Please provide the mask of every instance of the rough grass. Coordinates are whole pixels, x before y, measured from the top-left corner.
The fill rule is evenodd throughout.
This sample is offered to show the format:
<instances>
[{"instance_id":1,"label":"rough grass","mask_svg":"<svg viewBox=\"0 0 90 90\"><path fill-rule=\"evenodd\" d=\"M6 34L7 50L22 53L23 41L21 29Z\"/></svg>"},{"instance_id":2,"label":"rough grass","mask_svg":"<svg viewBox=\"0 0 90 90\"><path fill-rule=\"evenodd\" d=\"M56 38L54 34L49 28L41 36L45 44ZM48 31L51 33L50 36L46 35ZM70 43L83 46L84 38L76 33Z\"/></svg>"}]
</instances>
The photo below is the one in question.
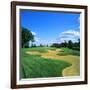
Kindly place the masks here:
<instances>
[{"instance_id":1,"label":"rough grass","mask_svg":"<svg viewBox=\"0 0 90 90\"><path fill-rule=\"evenodd\" d=\"M59 61L59 60L47 58L44 58L39 55L29 55L25 53L25 52L29 50L30 49L22 49L21 52L22 52L21 57L22 55L21 60L21 78L32 78L47 77L61 77L62 75L63 68L64 69L67 67L71 66L71 64L62 60ZM41 48L37 49L38 50ZM33 48L32 50L34 50ZM36 52L36 49L35 50Z\"/></svg>"},{"instance_id":2,"label":"rough grass","mask_svg":"<svg viewBox=\"0 0 90 90\"><path fill-rule=\"evenodd\" d=\"M60 51L57 55L65 56L68 55L73 55L80 56L80 51L74 50L67 48L62 48L61 47L62 51Z\"/></svg>"}]
</instances>

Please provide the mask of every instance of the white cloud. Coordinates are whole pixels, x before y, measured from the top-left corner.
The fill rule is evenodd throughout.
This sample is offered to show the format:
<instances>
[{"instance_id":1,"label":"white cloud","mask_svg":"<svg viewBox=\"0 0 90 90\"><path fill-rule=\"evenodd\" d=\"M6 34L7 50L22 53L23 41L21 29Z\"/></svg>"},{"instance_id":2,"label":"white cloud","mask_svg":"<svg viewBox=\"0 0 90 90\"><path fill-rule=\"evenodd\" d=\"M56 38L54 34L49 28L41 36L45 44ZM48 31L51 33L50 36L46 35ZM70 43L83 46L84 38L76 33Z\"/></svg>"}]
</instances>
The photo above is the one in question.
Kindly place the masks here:
<instances>
[{"instance_id":1,"label":"white cloud","mask_svg":"<svg viewBox=\"0 0 90 90\"><path fill-rule=\"evenodd\" d=\"M34 37L35 41L35 42L32 43L37 45L37 46L41 44L44 45L50 45L56 42L54 40L50 40L44 39L38 37ZM31 46L31 43L30 44Z\"/></svg>"},{"instance_id":2,"label":"white cloud","mask_svg":"<svg viewBox=\"0 0 90 90\"><path fill-rule=\"evenodd\" d=\"M56 41L58 42L56 43L60 43L66 41L73 40L71 41L75 42L79 39L77 38L80 38L80 32L79 31L71 30L67 30L67 31L60 33L60 34Z\"/></svg>"},{"instance_id":3,"label":"white cloud","mask_svg":"<svg viewBox=\"0 0 90 90\"><path fill-rule=\"evenodd\" d=\"M35 42L39 42L40 40L41 39L37 37L33 38L35 39Z\"/></svg>"},{"instance_id":4,"label":"white cloud","mask_svg":"<svg viewBox=\"0 0 90 90\"><path fill-rule=\"evenodd\" d=\"M36 36L36 32L31 31L31 33L35 36Z\"/></svg>"},{"instance_id":5,"label":"white cloud","mask_svg":"<svg viewBox=\"0 0 90 90\"><path fill-rule=\"evenodd\" d=\"M76 36L80 36L80 32L73 30L70 30L63 32L60 34L64 36L65 35L71 35L72 37L72 35Z\"/></svg>"}]
</instances>

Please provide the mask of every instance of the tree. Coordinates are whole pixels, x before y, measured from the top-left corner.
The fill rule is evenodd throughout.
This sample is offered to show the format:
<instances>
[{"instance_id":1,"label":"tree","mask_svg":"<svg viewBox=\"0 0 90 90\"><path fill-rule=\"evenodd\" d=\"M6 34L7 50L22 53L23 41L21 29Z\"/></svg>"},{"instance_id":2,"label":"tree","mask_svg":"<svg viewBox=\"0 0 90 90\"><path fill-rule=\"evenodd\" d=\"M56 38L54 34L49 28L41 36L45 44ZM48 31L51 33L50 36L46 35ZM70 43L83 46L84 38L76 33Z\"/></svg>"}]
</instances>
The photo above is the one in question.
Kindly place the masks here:
<instances>
[{"instance_id":1,"label":"tree","mask_svg":"<svg viewBox=\"0 0 90 90\"><path fill-rule=\"evenodd\" d=\"M31 44L31 47L37 47L36 44Z\"/></svg>"},{"instance_id":2,"label":"tree","mask_svg":"<svg viewBox=\"0 0 90 90\"><path fill-rule=\"evenodd\" d=\"M60 43L54 43L50 46L52 47L61 48L61 47L68 48L75 50L81 51L80 50L80 39L78 39L78 42L73 42L70 40L67 42L65 41L59 44Z\"/></svg>"},{"instance_id":3,"label":"tree","mask_svg":"<svg viewBox=\"0 0 90 90\"><path fill-rule=\"evenodd\" d=\"M34 39L34 37L30 30L26 29L27 28L22 28L22 47L29 47L29 41L33 41Z\"/></svg>"},{"instance_id":4,"label":"tree","mask_svg":"<svg viewBox=\"0 0 90 90\"><path fill-rule=\"evenodd\" d=\"M67 47L67 42L65 40L63 43L63 47Z\"/></svg>"},{"instance_id":5,"label":"tree","mask_svg":"<svg viewBox=\"0 0 90 90\"><path fill-rule=\"evenodd\" d=\"M46 46L48 47L50 45L47 44Z\"/></svg>"},{"instance_id":6,"label":"tree","mask_svg":"<svg viewBox=\"0 0 90 90\"><path fill-rule=\"evenodd\" d=\"M80 47L80 39L78 39L78 44Z\"/></svg>"},{"instance_id":7,"label":"tree","mask_svg":"<svg viewBox=\"0 0 90 90\"><path fill-rule=\"evenodd\" d=\"M73 43L70 39L68 42L68 48L72 49L71 48L73 47Z\"/></svg>"},{"instance_id":8,"label":"tree","mask_svg":"<svg viewBox=\"0 0 90 90\"><path fill-rule=\"evenodd\" d=\"M40 43L40 47L43 47L42 43L41 45Z\"/></svg>"}]
</instances>

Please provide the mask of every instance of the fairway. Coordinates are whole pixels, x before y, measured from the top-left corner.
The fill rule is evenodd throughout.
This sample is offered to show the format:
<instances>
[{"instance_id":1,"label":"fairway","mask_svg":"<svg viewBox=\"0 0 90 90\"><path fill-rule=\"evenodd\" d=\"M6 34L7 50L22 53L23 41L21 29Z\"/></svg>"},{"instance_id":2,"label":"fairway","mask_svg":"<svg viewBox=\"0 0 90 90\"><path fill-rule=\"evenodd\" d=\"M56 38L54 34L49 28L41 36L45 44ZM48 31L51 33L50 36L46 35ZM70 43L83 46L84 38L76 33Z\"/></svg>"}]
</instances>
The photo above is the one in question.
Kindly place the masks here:
<instances>
[{"instance_id":1,"label":"fairway","mask_svg":"<svg viewBox=\"0 0 90 90\"><path fill-rule=\"evenodd\" d=\"M72 51L69 49L61 48L57 49L59 48L45 47L37 47L35 48L25 48L21 49L22 54L21 63L21 78L32 78L47 77L55 77L70 76L79 76L80 74L80 59L79 61L80 55L79 57L78 52L74 51L70 52ZM76 55L75 56L72 52L75 52ZM66 53L67 52L69 53Z\"/></svg>"}]
</instances>

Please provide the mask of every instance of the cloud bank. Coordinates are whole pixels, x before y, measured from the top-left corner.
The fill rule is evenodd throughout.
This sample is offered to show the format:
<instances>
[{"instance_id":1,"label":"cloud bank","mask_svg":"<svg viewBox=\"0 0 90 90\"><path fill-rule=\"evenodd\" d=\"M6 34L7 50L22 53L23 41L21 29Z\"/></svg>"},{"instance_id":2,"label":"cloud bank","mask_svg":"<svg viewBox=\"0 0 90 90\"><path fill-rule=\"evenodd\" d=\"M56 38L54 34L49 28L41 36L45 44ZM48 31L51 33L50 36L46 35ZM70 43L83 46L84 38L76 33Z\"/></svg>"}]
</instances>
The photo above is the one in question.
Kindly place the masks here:
<instances>
[{"instance_id":1,"label":"cloud bank","mask_svg":"<svg viewBox=\"0 0 90 90\"><path fill-rule=\"evenodd\" d=\"M80 32L79 31L71 30L67 30L67 31L60 33L59 37L56 39L58 44L59 43L66 41L73 40L71 41L75 42L79 39L77 38L80 38Z\"/></svg>"}]
</instances>

